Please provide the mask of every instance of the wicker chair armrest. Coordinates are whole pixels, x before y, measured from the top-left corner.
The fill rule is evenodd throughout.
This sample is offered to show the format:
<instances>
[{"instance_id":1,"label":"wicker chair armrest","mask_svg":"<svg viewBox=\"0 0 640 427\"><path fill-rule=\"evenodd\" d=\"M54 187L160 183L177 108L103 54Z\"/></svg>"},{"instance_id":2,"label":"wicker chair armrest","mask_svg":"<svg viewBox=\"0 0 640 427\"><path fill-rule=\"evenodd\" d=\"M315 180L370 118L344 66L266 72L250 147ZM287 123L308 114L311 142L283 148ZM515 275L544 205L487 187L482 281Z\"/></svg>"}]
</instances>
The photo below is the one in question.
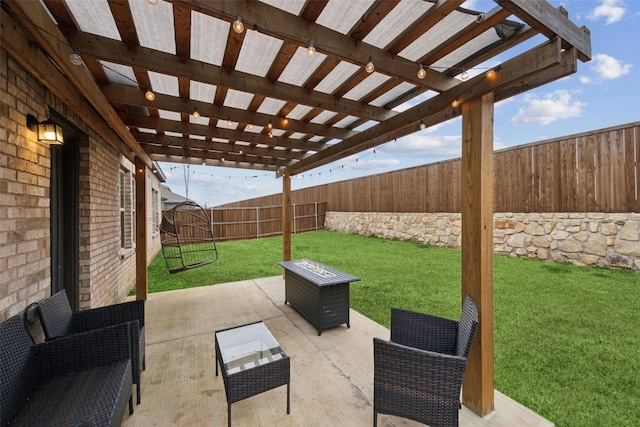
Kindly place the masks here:
<instances>
[{"instance_id":1,"label":"wicker chair armrest","mask_svg":"<svg viewBox=\"0 0 640 427\"><path fill-rule=\"evenodd\" d=\"M384 383L386 387L396 388L400 390L411 390L411 393L437 396L441 399L458 404L460 400L460 392L467 359L461 357L437 353L409 347L392 342L374 338L374 383Z\"/></svg>"},{"instance_id":2,"label":"wicker chair armrest","mask_svg":"<svg viewBox=\"0 0 640 427\"><path fill-rule=\"evenodd\" d=\"M144 327L145 310L144 310L145 300L135 300L126 302L75 312L72 321L72 328L74 332L79 332L86 331L121 323L133 321L137 320L140 328Z\"/></svg>"},{"instance_id":3,"label":"wicker chair armrest","mask_svg":"<svg viewBox=\"0 0 640 427\"><path fill-rule=\"evenodd\" d=\"M409 311L396 308L392 308L391 317L391 341L410 347L450 355L454 354L457 334L458 321L426 314Z\"/></svg>"},{"instance_id":4,"label":"wicker chair armrest","mask_svg":"<svg viewBox=\"0 0 640 427\"><path fill-rule=\"evenodd\" d=\"M71 335L33 346L34 361L40 377L44 379L80 371L92 367L105 365L120 360L132 358L130 330L131 326L128 322L116 325Z\"/></svg>"}]
</instances>

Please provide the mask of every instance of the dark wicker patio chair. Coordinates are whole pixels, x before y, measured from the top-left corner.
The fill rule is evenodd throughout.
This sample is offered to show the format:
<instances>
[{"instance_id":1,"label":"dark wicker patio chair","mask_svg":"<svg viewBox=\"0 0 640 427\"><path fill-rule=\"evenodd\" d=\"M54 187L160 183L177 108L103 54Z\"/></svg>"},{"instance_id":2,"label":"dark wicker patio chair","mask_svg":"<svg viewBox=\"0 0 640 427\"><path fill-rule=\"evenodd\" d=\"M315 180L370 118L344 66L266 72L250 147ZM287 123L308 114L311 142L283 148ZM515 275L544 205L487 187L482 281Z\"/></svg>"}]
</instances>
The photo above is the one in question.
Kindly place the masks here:
<instances>
[{"instance_id":1,"label":"dark wicker patio chair","mask_svg":"<svg viewBox=\"0 0 640 427\"><path fill-rule=\"evenodd\" d=\"M141 403L141 371L145 369L145 351L144 300L138 300L75 312L71 308L65 290L62 290L39 303L37 310L46 339L50 340L76 333L98 329L116 324L138 320L139 327L135 327L132 323L130 332L131 340L133 381L136 385L137 393L137 403Z\"/></svg>"},{"instance_id":2,"label":"dark wicker patio chair","mask_svg":"<svg viewBox=\"0 0 640 427\"><path fill-rule=\"evenodd\" d=\"M434 427L457 426L460 407L460 392L468 354L478 321L478 314L474 301L468 295L464 301L461 317L459 321L392 308L391 321L391 342L374 337L374 427L377 426L377 417L378 413L398 416L420 422Z\"/></svg>"},{"instance_id":3,"label":"dark wicker patio chair","mask_svg":"<svg viewBox=\"0 0 640 427\"><path fill-rule=\"evenodd\" d=\"M82 333L31 346L27 332L19 316L15 316L0 324L0 426L98 426L103 427L120 425L128 403L129 413L133 413L130 337L128 324L122 324Z\"/></svg>"}]
</instances>

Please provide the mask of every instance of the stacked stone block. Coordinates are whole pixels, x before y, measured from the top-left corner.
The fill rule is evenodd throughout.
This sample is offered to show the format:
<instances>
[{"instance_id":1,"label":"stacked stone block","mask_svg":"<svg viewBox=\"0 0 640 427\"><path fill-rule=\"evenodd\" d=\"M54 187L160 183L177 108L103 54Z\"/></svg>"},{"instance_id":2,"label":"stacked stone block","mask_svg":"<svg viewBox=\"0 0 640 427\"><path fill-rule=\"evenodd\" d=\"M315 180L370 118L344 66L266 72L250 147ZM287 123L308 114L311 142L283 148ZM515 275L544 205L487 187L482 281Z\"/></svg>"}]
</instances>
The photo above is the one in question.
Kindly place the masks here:
<instances>
[{"instance_id":1,"label":"stacked stone block","mask_svg":"<svg viewBox=\"0 0 640 427\"><path fill-rule=\"evenodd\" d=\"M509 256L532 258L562 263L567 262L577 265L630 269L640 274L640 213L495 213L494 218L493 240L495 253ZM461 215L456 213L382 213L360 212L327 212L325 226L328 230L416 242L442 247L457 248L461 247Z\"/></svg>"}]
</instances>

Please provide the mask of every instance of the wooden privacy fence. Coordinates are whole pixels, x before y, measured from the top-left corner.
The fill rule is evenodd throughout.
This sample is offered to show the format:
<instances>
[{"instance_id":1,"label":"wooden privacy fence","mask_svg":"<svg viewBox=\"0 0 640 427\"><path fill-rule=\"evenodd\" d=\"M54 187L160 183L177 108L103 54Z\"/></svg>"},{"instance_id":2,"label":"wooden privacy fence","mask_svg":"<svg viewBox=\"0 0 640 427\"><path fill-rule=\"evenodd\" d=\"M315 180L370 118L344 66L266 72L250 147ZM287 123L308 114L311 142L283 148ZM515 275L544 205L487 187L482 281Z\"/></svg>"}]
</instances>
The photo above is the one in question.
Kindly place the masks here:
<instances>
[{"instance_id":1,"label":"wooden privacy fence","mask_svg":"<svg viewBox=\"0 0 640 427\"><path fill-rule=\"evenodd\" d=\"M282 234L282 205L277 206L244 207L234 208L209 208L209 216L212 220L215 240L219 242L223 241L252 239L273 236ZM327 207L326 202L313 202L315 203L296 204L292 205L293 233L298 233L323 229Z\"/></svg>"},{"instance_id":2,"label":"wooden privacy fence","mask_svg":"<svg viewBox=\"0 0 640 427\"><path fill-rule=\"evenodd\" d=\"M494 212L610 212L640 212L640 121L629 124L506 149L494 153ZM338 212L461 212L460 190L461 160L455 159L426 165L293 191L291 197L293 203L307 203L318 200L327 201L327 210ZM277 194L230 204L224 206L258 206L281 203L281 195Z\"/></svg>"}]
</instances>

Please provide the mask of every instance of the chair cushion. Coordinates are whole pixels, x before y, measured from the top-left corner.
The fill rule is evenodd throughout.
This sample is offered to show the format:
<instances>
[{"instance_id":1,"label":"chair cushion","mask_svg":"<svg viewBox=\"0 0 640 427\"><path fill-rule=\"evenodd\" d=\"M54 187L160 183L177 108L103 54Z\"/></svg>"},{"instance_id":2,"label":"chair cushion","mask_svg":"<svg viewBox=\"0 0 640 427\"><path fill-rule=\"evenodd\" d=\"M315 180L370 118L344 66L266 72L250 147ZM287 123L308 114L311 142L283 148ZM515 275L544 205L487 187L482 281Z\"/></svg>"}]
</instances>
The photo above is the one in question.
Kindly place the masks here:
<instances>
[{"instance_id":1,"label":"chair cushion","mask_svg":"<svg viewBox=\"0 0 640 427\"><path fill-rule=\"evenodd\" d=\"M43 329L47 340L58 338L69 335L71 332L73 313L65 290L62 290L41 302L38 306L38 312Z\"/></svg>"},{"instance_id":2,"label":"chair cushion","mask_svg":"<svg viewBox=\"0 0 640 427\"><path fill-rule=\"evenodd\" d=\"M114 363L89 369L65 376L53 378L40 385L30 398L28 402L11 422L11 426L80 426L84 425L99 426L110 426L115 417L118 424L121 420L119 412L125 409L129 393L121 393L121 389L126 382L126 378L130 373L130 361L126 359ZM121 401L121 395L127 396L124 407Z\"/></svg>"}]
</instances>

